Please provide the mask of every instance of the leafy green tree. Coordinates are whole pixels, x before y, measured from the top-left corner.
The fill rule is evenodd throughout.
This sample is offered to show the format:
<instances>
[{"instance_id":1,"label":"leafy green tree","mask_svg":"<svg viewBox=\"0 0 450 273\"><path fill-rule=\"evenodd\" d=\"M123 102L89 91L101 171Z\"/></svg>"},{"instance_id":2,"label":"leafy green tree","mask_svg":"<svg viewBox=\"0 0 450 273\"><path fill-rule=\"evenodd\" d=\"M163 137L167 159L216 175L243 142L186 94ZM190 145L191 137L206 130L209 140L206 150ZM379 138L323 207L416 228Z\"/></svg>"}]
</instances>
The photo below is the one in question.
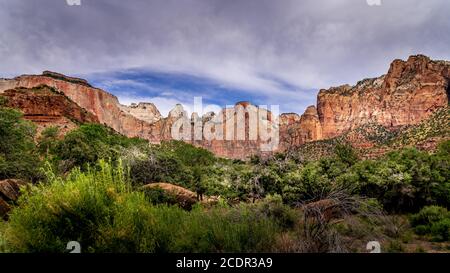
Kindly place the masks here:
<instances>
[{"instance_id":1,"label":"leafy green tree","mask_svg":"<svg viewBox=\"0 0 450 273\"><path fill-rule=\"evenodd\" d=\"M450 203L450 190L449 175L450 159L445 149L446 145L444 143L435 155L412 148L406 148L399 151L392 152L382 158L375 160L367 160L359 162L353 166L343 175L338 178L338 180L346 180L356 185L360 194L370 197L377 198L383 205L386 210L393 212L416 212L425 205L440 205L448 207Z\"/></svg>"},{"instance_id":2,"label":"leafy green tree","mask_svg":"<svg viewBox=\"0 0 450 273\"><path fill-rule=\"evenodd\" d=\"M349 144L337 144L334 150L334 152L337 158L342 162L348 165L349 166L354 165L359 159L356 152L353 147Z\"/></svg>"},{"instance_id":3,"label":"leafy green tree","mask_svg":"<svg viewBox=\"0 0 450 273\"><path fill-rule=\"evenodd\" d=\"M195 190L197 194L197 199L199 200L203 200L203 196L205 193L207 189L203 178L206 168L194 167L193 170L192 177L192 181L193 187Z\"/></svg>"},{"instance_id":4,"label":"leafy green tree","mask_svg":"<svg viewBox=\"0 0 450 273\"><path fill-rule=\"evenodd\" d=\"M84 124L77 129L72 131L65 135L63 139L59 141L55 148L55 155L62 163L61 171L65 172L76 166L84 167L90 164L94 164L100 159L108 159L117 160L119 157L121 149L133 146L134 145L140 145L148 143L144 140L133 138L128 138L119 134L118 134L111 129L98 124Z\"/></svg>"},{"instance_id":5,"label":"leafy green tree","mask_svg":"<svg viewBox=\"0 0 450 273\"><path fill-rule=\"evenodd\" d=\"M55 151L54 150L57 144L58 139L57 139L59 131L59 127L54 127L52 126L43 130L40 137L39 138L38 145L38 149L41 155L44 155L48 157L51 151Z\"/></svg>"},{"instance_id":6,"label":"leafy green tree","mask_svg":"<svg viewBox=\"0 0 450 273\"><path fill-rule=\"evenodd\" d=\"M0 107L0 179L11 178L20 178L32 181L36 180L40 177L39 173L40 161L35 152L36 149L33 138L35 134L35 126L30 122L22 119L22 115L19 111L4 107Z\"/></svg>"},{"instance_id":7,"label":"leafy green tree","mask_svg":"<svg viewBox=\"0 0 450 273\"><path fill-rule=\"evenodd\" d=\"M178 159L173 153L163 152L155 149L151 149L144 158L137 160L129 164L131 178L135 186L136 185L142 185L155 182L164 182L171 183L186 187L191 179L191 171L183 165L180 159Z\"/></svg>"},{"instance_id":8,"label":"leafy green tree","mask_svg":"<svg viewBox=\"0 0 450 273\"><path fill-rule=\"evenodd\" d=\"M170 152L174 154L184 165L189 166L205 166L210 165L216 161L214 154L207 150L202 148L196 147L190 144L180 141L173 140L171 141L163 141L159 147L159 150L166 152Z\"/></svg>"},{"instance_id":9,"label":"leafy green tree","mask_svg":"<svg viewBox=\"0 0 450 273\"><path fill-rule=\"evenodd\" d=\"M175 140L171 141L165 141L158 145L152 145L144 157L130 163L131 176L134 183L138 185L155 182L166 182L176 184L190 189L199 193L199 198L208 191L208 185L205 173L214 174L211 171L212 167L217 161L214 155L205 149L196 147L190 144Z\"/></svg>"}]
</instances>

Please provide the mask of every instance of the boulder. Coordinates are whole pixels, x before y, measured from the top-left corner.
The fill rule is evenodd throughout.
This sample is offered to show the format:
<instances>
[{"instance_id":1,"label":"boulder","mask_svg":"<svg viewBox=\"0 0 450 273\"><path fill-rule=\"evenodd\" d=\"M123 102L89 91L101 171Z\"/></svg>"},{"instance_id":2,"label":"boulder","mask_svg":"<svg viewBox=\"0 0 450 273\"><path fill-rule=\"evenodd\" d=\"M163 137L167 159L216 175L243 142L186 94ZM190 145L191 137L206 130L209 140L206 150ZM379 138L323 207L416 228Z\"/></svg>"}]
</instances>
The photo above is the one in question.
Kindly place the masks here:
<instances>
[{"instance_id":1,"label":"boulder","mask_svg":"<svg viewBox=\"0 0 450 273\"><path fill-rule=\"evenodd\" d=\"M0 198L0 218L2 218L6 220L7 213L10 211L10 206L6 201L5 202L1 196Z\"/></svg>"},{"instance_id":2,"label":"boulder","mask_svg":"<svg viewBox=\"0 0 450 273\"><path fill-rule=\"evenodd\" d=\"M15 179L8 179L0 181L0 196L1 196L7 201L9 201L16 202L20 194L20 187L26 185L23 181Z\"/></svg>"},{"instance_id":3,"label":"boulder","mask_svg":"<svg viewBox=\"0 0 450 273\"><path fill-rule=\"evenodd\" d=\"M7 214L10 210L11 208L10 204L15 202L19 198L20 192L20 187L26 184L23 181L14 179L6 179L8 180L4 180L0 181L0 218L2 218L6 219Z\"/></svg>"},{"instance_id":4,"label":"boulder","mask_svg":"<svg viewBox=\"0 0 450 273\"><path fill-rule=\"evenodd\" d=\"M174 203L178 204L181 208L189 209L198 201L196 193L193 192L185 188L175 185L168 183L151 183L144 186L142 187L145 189L160 189L162 190L169 195L173 196L174 198Z\"/></svg>"}]
</instances>

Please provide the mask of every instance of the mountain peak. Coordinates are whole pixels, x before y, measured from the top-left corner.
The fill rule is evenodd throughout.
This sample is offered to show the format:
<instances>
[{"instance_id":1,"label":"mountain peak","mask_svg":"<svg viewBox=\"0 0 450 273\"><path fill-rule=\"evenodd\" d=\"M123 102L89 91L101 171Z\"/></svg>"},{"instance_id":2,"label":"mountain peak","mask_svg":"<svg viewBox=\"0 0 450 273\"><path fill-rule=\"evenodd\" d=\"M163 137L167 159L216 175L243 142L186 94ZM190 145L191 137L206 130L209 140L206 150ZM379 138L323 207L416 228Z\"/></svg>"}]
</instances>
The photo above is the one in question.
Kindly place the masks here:
<instances>
[{"instance_id":1,"label":"mountain peak","mask_svg":"<svg viewBox=\"0 0 450 273\"><path fill-rule=\"evenodd\" d=\"M183 116L187 116L187 114L182 105L178 103L179 104L176 104L174 108L169 112L168 117L171 118L178 118Z\"/></svg>"}]
</instances>

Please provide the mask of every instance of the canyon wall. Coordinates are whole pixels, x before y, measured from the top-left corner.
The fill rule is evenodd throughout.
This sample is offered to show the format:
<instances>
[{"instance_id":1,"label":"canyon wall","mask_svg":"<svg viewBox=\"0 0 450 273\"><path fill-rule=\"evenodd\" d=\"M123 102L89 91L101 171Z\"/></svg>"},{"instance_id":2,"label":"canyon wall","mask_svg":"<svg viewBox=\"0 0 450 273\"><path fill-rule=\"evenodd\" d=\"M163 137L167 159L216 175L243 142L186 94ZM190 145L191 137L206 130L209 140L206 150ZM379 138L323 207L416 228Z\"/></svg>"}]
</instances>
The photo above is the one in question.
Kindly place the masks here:
<instances>
[{"instance_id":1,"label":"canyon wall","mask_svg":"<svg viewBox=\"0 0 450 273\"><path fill-rule=\"evenodd\" d=\"M395 129L405 125L411 125L416 124L429 117L436 109L447 106L449 101L448 97L450 74L450 62L440 61L432 61L427 56L418 55L410 57L407 61L395 60L391 65L387 74L377 78L364 80L353 86L346 85L319 91L317 103L317 109L322 128L323 138L330 138L341 134L347 131L368 123L376 123L391 129Z\"/></svg>"},{"instance_id":2,"label":"canyon wall","mask_svg":"<svg viewBox=\"0 0 450 273\"><path fill-rule=\"evenodd\" d=\"M98 123L99 121L95 115L82 108L65 96L54 89L45 85L41 85L30 89L21 87L7 90L2 95L7 99L5 104L9 107L21 109L23 113L24 118L33 122L37 125L38 133L44 129L51 126L56 126L60 128L60 133L63 134L78 127L78 124L87 123Z\"/></svg>"},{"instance_id":3,"label":"canyon wall","mask_svg":"<svg viewBox=\"0 0 450 273\"><path fill-rule=\"evenodd\" d=\"M159 129L162 127L159 121L152 123L147 122L138 118L139 115L131 110L126 112L126 107L121 105L115 96L101 89L92 87L83 80L69 77L53 72L45 72L41 75L23 75L10 80L4 79L0 81L0 94L9 89L20 88L26 88L31 89L43 85L48 86L62 93L82 108L95 115L99 123L106 125L120 133L130 137L139 137L147 139L153 142L159 142L161 138Z\"/></svg>"},{"instance_id":4,"label":"canyon wall","mask_svg":"<svg viewBox=\"0 0 450 273\"><path fill-rule=\"evenodd\" d=\"M317 99L317 106L309 106L302 115L291 113L279 115L279 126L271 129L278 129L280 133L278 150L285 150L308 142L335 137L366 124L373 123L379 124L390 130L396 130L403 126L416 124L426 119L439 108L448 106L449 96L450 62L442 61L434 61L425 56L419 55L410 57L407 61L395 60L391 65L387 74L380 77L361 81L354 86L347 85L320 90ZM11 97L11 106L20 107L29 118L35 111L42 120L47 112L49 116L66 117L72 115L81 122L97 122L108 126L120 133L130 137L138 137L146 139L153 143L172 139L172 125L183 117L191 127L200 126L200 135L205 130L212 130L209 122L217 116L213 112L200 117L194 114L189 118L181 105L177 105L166 118L162 117L155 105L148 103L141 103L128 106L121 105L114 95L92 86L84 80L46 71L41 75L25 75L10 79L0 79L0 95ZM260 154L263 141L259 138L253 139L249 137L249 120L258 107L246 102L236 103L234 111L245 109L244 124L234 126L233 134L245 134L245 139L197 140L193 128L189 138L183 140L208 149L217 155L225 157L243 159L253 154ZM46 85L67 97L70 101L65 101L60 97L48 94L42 97L25 96L24 91ZM227 108L219 114L219 122L225 122ZM267 121L271 124L273 118L271 113L267 110ZM81 116L83 112L81 108L90 115ZM59 106L52 110L51 103ZM63 107L70 109L66 112L62 111ZM228 118L237 119L235 114ZM223 133L226 134L226 128L222 127ZM73 107L72 102L80 108Z\"/></svg>"}]
</instances>

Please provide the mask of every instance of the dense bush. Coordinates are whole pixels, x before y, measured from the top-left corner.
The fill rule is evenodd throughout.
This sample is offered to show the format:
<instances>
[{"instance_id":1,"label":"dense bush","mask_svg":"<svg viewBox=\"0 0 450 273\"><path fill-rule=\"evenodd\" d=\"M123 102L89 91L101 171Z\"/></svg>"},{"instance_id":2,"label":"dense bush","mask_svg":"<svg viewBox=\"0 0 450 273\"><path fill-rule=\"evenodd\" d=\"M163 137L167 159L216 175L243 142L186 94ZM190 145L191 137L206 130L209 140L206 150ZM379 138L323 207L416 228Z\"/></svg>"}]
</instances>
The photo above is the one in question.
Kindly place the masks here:
<instances>
[{"instance_id":1,"label":"dense bush","mask_svg":"<svg viewBox=\"0 0 450 273\"><path fill-rule=\"evenodd\" d=\"M335 157L341 162L348 165L349 166L354 165L359 159L356 152L350 144L337 144L334 150Z\"/></svg>"},{"instance_id":2,"label":"dense bush","mask_svg":"<svg viewBox=\"0 0 450 273\"><path fill-rule=\"evenodd\" d=\"M388 211L399 212L417 212L422 206L437 204L448 207L450 204L450 177L449 173L450 163L450 155L441 149L435 154L430 154L410 148L396 152L392 152L385 157L374 161L367 160L358 163L349 170L350 176L348 176L351 182L359 187L359 193L371 197L377 198L384 206Z\"/></svg>"},{"instance_id":3,"label":"dense bush","mask_svg":"<svg viewBox=\"0 0 450 273\"><path fill-rule=\"evenodd\" d=\"M111 129L98 124L85 124L66 134L63 139L59 141L51 148L51 152L55 160L59 163L61 171L65 172L77 166L85 168L90 164L94 164L100 159L104 159L109 158L113 160L117 160L122 149L137 145L147 145L147 141L136 138L128 138L116 133ZM46 131L41 142L42 149L46 149L49 145L47 143L50 134L55 134L52 131L48 132Z\"/></svg>"},{"instance_id":4,"label":"dense bush","mask_svg":"<svg viewBox=\"0 0 450 273\"><path fill-rule=\"evenodd\" d=\"M184 165L191 166L207 166L213 164L216 160L215 156L209 151L205 149L193 146L182 141L171 140L173 141L164 141L159 145L155 147L160 151L171 153L177 157Z\"/></svg>"},{"instance_id":5,"label":"dense bush","mask_svg":"<svg viewBox=\"0 0 450 273\"><path fill-rule=\"evenodd\" d=\"M213 171L213 167L217 160L211 152L180 141L166 141L158 145L153 145L142 155L126 160L126 164L131 168L131 179L135 185L141 185L154 182L167 182L186 187L200 194L201 195L208 191L207 178Z\"/></svg>"},{"instance_id":6,"label":"dense bush","mask_svg":"<svg viewBox=\"0 0 450 273\"><path fill-rule=\"evenodd\" d=\"M11 213L9 221L4 230L4 238L10 251L19 252L63 252L67 242L75 240L81 243L83 252L240 252L269 251L279 229L273 217L259 213L256 207L244 205L234 208L225 206L221 206L206 210L199 206L188 212L177 207L155 206L149 203L142 192L132 191L126 175L120 167L114 168L109 164L101 162L98 168L82 172L76 169L70 173L66 179L59 178L50 172L48 184L40 184L33 187L20 198L18 207Z\"/></svg>"},{"instance_id":7,"label":"dense bush","mask_svg":"<svg viewBox=\"0 0 450 273\"><path fill-rule=\"evenodd\" d=\"M450 240L450 212L445 208L437 206L428 206L421 209L418 213L411 216L411 224L414 228L416 233L420 235L430 235L433 240L440 241L446 241Z\"/></svg>"},{"instance_id":8,"label":"dense bush","mask_svg":"<svg viewBox=\"0 0 450 273\"><path fill-rule=\"evenodd\" d=\"M54 126L44 129L41 133L41 135L38 140L38 149L41 155L50 156L50 153L54 151L57 144L58 144L58 140L59 128L55 126Z\"/></svg>"},{"instance_id":9,"label":"dense bush","mask_svg":"<svg viewBox=\"0 0 450 273\"><path fill-rule=\"evenodd\" d=\"M40 166L40 162L33 139L35 132L35 127L32 123L22 119L22 114L18 111L8 108L0 106L0 179L11 178L20 178L31 181L34 181L40 178L39 168Z\"/></svg>"},{"instance_id":10,"label":"dense bush","mask_svg":"<svg viewBox=\"0 0 450 273\"><path fill-rule=\"evenodd\" d=\"M144 156L127 163L130 168L130 172L132 180L135 185L143 185L154 182L164 182L176 184L183 186L185 186L190 179L191 174L188 168L186 168L178 158L171 153L165 153L151 148Z\"/></svg>"},{"instance_id":11,"label":"dense bush","mask_svg":"<svg viewBox=\"0 0 450 273\"><path fill-rule=\"evenodd\" d=\"M144 192L146 198L150 203L155 205L162 204L168 204L170 205L177 204L177 199L175 195L167 192L160 188L156 187L157 188L145 188L141 190Z\"/></svg>"},{"instance_id":12,"label":"dense bush","mask_svg":"<svg viewBox=\"0 0 450 273\"><path fill-rule=\"evenodd\" d=\"M313 162L315 163L310 163L300 170L288 173L285 177L285 185L283 189L283 198L286 203L293 205L297 205L300 203L308 201L314 201L321 198L328 193L332 186L332 182L325 171L321 167L319 162Z\"/></svg>"},{"instance_id":13,"label":"dense bush","mask_svg":"<svg viewBox=\"0 0 450 273\"><path fill-rule=\"evenodd\" d=\"M346 188L356 195L361 195L379 200L385 209L390 212L416 212L424 206L436 204L450 208L450 155L449 150L450 140L442 143L436 153L431 153L419 151L413 148L407 148L392 152L376 160L358 160L356 153L352 148L346 145L338 144L332 156L309 162L295 162L274 157L268 160L254 157L251 162L252 171L242 189L249 191L256 188L260 197L270 194L280 194L286 204L294 205L320 198L328 193L330 189L337 186Z\"/></svg>"},{"instance_id":14,"label":"dense bush","mask_svg":"<svg viewBox=\"0 0 450 273\"><path fill-rule=\"evenodd\" d=\"M290 204L307 200L323 191L326 192L333 184L343 185L356 194L378 199L388 212L416 212L424 206L435 204L450 207L450 157L448 141L441 144L437 152L433 154L410 148L392 152L385 156L375 160L363 160L356 162L352 160L345 160L344 156L352 153L346 148L339 148L336 156L322 159L308 163L304 166L288 172L283 176L283 199Z\"/></svg>"},{"instance_id":15,"label":"dense bush","mask_svg":"<svg viewBox=\"0 0 450 273\"><path fill-rule=\"evenodd\" d=\"M7 252L7 248L3 232L5 230L6 222L4 222L1 218L0 220L0 253L4 253Z\"/></svg>"}]
</instances>

